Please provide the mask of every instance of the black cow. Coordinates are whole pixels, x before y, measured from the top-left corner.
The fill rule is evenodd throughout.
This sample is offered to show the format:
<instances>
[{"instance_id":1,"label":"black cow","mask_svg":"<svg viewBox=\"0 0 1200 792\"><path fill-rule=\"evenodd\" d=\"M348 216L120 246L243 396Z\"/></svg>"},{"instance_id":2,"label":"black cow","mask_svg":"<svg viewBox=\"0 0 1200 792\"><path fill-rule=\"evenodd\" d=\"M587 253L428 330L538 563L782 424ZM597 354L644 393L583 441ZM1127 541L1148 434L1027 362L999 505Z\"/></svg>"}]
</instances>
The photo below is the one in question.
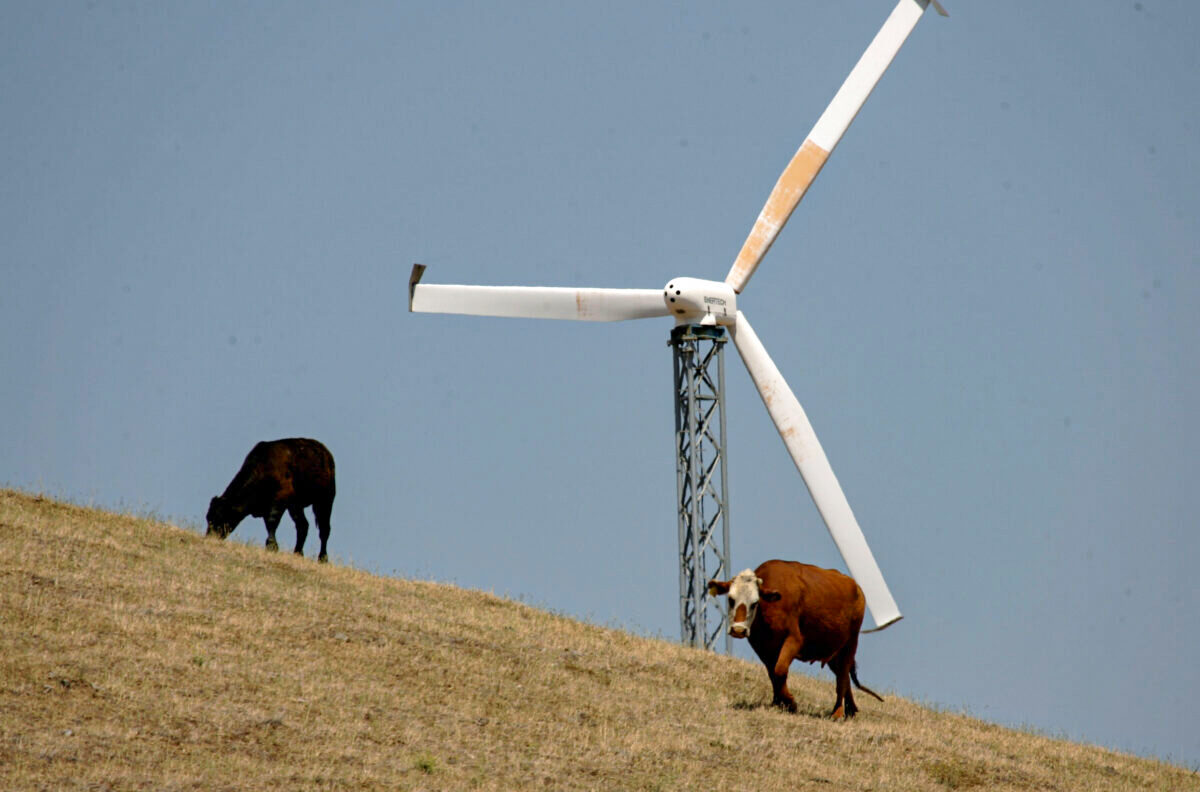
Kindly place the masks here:
<instances>
[{"instance_id":1,"label":"black cow","mask_svg":"<svg viewBox=\"0 0 1200 792\"><path fill-rule=\"evenodd\" d=\"M335 469L333 456L324 445L313 439L291 438L257 443L247 456L242 466L222 495L212 498L207 514L207 534L225 539L247 515L264 518L267 530L266 549L279 550L274 533L285 510L290 514L295 524L297 534L295 552L301 556L309 527L303 508L312 505L321 543L319 561L326 563L331 511L335 493Z\"/></svg>"}]
</instances>

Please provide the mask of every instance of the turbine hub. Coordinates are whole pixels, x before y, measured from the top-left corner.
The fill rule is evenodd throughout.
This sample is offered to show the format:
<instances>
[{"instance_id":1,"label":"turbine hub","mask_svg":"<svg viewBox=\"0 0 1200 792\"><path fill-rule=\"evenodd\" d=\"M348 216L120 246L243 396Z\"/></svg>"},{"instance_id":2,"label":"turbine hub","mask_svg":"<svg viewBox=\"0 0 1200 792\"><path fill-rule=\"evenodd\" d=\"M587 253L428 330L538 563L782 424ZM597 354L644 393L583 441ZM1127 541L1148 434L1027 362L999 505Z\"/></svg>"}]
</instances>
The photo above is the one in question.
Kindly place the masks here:
<instances>
[{"instance_id":1,"label":"turbine hub","mask_svg":"<svg viewBox=\"0 0 1200 792\"><path fill-rule=\"evenodd\" d=\"M736 294L730 286L723 282L684 277L672 279L664 288L663 297L668 310L675 319L677 324L695 324L731 326L735 324L737 315Z\"/></svg>"}]
</instances>

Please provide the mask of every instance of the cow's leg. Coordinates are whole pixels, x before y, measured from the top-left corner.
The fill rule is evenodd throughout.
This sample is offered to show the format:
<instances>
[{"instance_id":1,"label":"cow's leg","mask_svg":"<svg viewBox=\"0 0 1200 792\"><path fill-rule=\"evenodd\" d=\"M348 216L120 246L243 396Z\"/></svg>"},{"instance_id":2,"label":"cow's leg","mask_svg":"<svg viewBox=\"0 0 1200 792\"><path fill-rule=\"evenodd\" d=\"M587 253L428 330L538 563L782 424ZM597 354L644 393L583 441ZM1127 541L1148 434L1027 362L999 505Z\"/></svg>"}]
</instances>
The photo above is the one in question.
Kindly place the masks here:
<instances>
[{"instance_id":1,"label":"cow's leg","mask_svg":"<svg viewBox=\"0 0 1200 792\"><path fill-rule=\"evenodd\" d=\"M273 505L264 519L268 535L266 543L266 548L271 551L278 551L278 544L276 540L276 530L283 514L283 508Z\"/></svg>"},{"instance_id":2,"label":"cow's leg","mask_svg":"<svg viewBox=\"0 0 1200 792\"><path fill-rule=\"evenodd\" d=\"M296 538L295 553L303 556L303 547L305 543L308 531L309 525L304 513L304 508L301 506L292 506L287 510L295 525L296 533Z\"/></svg>"},{"instance_id":3,"label":"cow's leg","mask_svg":"<svg viewBox=\"0 0 1200 792\"><path fill-rule=\"evenodd\" d=\"M828 663L836 678L836 700L834 709L830 716L834 719L851 718L855 716L857 709L853 696L850 677L850 670L853 659L853 652L847 652L844 648Z\"/></svg>"},{"instance_id":4,"label":"cow's leg","mask_svg":"<svg viewBox=\"0 0 1200 792\"><path fill-rule=\"evenodd\" d=\"M794 698L787 687L787 672L781 675L777 673L774 668L768 668L768 674L773 690L773 696L772 705L781 707L792 713L797 712L797 706Z\"/></svg>"},{"instance_id":5,"label":"cow's leg","mask_svg":"<svg viewBox=\"0 0 1200 792\"><path fill-rule=\"evenodd\" d=\"M803 642L799 636L789 636L780 643L776 637L764 642L760 639L756 639L757 633L752 631L751 638L751 646L765 665L773 690L772 704L787 709L790 713L798 710L795 701L786 684L790 664L800 651Z\"/></svg>"},{"instance_id":6,"label":"cow's leg","mask_svg":"<svg viewBox=\"0 0 1200 792\"><path fill-rule=\"evenodd\" d=\"M793 697L786 687L786 681L791 663L799 653L803 644L802 637L796 634L789 634L781 646L773 667L769 671L774 690L774 704L783 706L790 712L796 712L797 706Z\"/></svg>"},{"instance_id":7,"label":"cow's leg","mask_svg":"<svg viewBox=\"0 0 1200 792\"><path fill-rule=\"evenodd\" d=\"M319 562L328 562L327 545L330 532L330 519L333 499L314 501L313 508L314 516L317 524L320 542Z\"/></svg>"},{"instance_id":8,"label":"cow's leg","mask_svg":"<svg viewBox=\"0 0 1200 792\"><path fill-rule=\"evenodd\" d=\"M786 673L782 676L776 676L775 671L776 661L779 656L782 643L773 636L766 638L758 631L752 630L750 640L751 646L765 666L773 691L772 705L784 707L794 711L795 703L786 686Z\"/></svg>"}]
</instances>

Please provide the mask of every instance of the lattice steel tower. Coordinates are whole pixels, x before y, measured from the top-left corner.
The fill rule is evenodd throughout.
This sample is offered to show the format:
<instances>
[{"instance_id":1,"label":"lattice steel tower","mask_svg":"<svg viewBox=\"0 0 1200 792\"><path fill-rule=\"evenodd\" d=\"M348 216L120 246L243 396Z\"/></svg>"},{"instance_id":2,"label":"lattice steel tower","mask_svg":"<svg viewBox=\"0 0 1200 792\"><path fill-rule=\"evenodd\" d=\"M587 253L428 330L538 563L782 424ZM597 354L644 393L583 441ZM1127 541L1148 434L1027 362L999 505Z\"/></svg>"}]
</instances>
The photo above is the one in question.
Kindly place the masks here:
<instances>
[{"instance_id":1,"label":"lattice steel tower","mask_svg":"<svg viewBox=\"0 0 1200 792\"><path fill-rule=\"evenodd\" d=\"M732 653L732 642L727 630L727 615L720 599L708 596L707 580L732 577L729 567L729 507L727 493L726 433L724 407L724 367L723 348L727 338L722 326L679 325L671 332L675 393L675 436L677 473L681 641L691 646L713 649L722 634L726 653Z\"/></svg>"}]
</instances>

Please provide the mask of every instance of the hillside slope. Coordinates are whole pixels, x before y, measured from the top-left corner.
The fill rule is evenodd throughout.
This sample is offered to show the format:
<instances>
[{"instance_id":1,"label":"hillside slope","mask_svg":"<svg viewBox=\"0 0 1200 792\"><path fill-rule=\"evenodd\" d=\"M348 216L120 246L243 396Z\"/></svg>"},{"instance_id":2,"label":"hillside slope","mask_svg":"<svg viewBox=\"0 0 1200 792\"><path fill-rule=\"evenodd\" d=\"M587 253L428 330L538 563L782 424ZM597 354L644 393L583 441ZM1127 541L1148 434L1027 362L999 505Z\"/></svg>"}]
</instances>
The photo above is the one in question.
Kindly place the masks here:
<instances>
[{"instance_id":1,"label":"hillside slope","mask_svg":"<svg viewBox=\"0 0 1200 792\"><path fill-rule=\"evenodd\" d=\"M934 712L893 696L882 704L864 696L857 720L838 724L821 717L832 702L832 678L793 673L790 684L802 711L792 716L769 708L769 685L759 665L580 623L490 595L445 585L390 579L233 543L221 543L161 522L91 510L0 489L0 789L728 789L1085 789L1200 789L1196 773L1163 763L1004 729L959 715ZM257 520L240 531L262 531Z\"/></svg>"}]
</instances>

